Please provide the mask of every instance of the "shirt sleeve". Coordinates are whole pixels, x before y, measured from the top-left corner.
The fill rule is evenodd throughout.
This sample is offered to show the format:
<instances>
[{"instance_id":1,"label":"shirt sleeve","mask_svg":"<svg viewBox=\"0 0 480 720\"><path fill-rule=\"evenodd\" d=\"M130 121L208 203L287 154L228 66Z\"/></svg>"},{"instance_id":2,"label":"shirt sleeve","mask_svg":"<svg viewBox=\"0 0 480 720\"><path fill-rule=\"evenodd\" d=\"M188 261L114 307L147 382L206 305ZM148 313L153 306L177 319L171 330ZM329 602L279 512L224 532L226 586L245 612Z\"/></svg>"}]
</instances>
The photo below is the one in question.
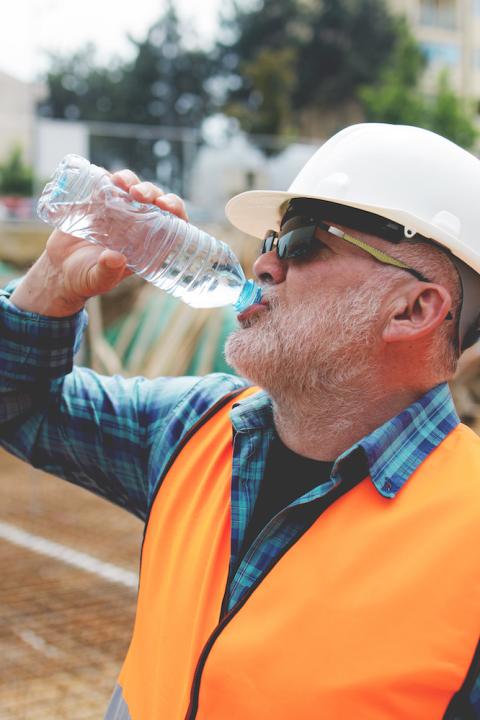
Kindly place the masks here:
<instances>
[{"instance_id":1,"label":"shirt sleeve","mask_svg":"<svg viewBox=\"0 0 480 720\"><path fill-rule=\"evenodd\" d=\"M480 720L480 670L478 670L476 676L472 689L469 694L469 699L470 705L473 711L473 717L476 720Z\"/></svg>"},{"instance_id":2,"label":"shirt sleeve","mask_svg":"<svg viewBox=\"0 0 480 720\"><path fill-rule=\"evenodd\" d=\"M7 290L0 292L0 444L15 455L33 465L92 491L144 518L164 467L179 441L200 416L223 395L245 385L244 381L227 374L215 374L202 378L190 377L146 379L101 376L88 369L74 366L74 357L87 322L85 311L67 318L51 318L20 310L11 303Z\"/></svg>"}]
</instances>

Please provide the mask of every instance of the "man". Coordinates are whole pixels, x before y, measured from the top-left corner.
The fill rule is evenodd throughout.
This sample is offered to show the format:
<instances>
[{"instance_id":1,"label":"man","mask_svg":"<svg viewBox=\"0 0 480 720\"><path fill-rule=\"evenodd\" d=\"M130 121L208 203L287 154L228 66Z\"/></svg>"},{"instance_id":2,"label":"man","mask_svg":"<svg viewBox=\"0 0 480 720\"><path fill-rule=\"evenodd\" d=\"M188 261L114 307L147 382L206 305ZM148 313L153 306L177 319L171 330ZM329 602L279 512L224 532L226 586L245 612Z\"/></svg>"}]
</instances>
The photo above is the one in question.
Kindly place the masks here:
<instances>
[{"instance_id":1,"label":"man","mask_svg":"<svg viewBox=\"0 0 480 720\"><path fill-rule=\"evenodd\" d=\"M128 719L187 718L412 720L479 718L479 500L480 442L473 432L459 423L447 386L460 352L478 338L480 301L479 160L442 138L421 129L372 124L349 127L321 147L285 193L246 193L231 200L226 212L237 227L266 240L253 269L264 290L263 301L239 315L240 328L228 339L226 351L230 364L262 390L229 375L154 380L102 378L71 363L83 321L84 299L114 287L127 273L125 257L54 231L44 254L15 289L2 295L3 446L28 461L110 499L146 519L136 622L132 642L106 718ZM183 202L124 170L113 177L137 200L152 202L185 218Z\"/></svg>"}]
</instances>

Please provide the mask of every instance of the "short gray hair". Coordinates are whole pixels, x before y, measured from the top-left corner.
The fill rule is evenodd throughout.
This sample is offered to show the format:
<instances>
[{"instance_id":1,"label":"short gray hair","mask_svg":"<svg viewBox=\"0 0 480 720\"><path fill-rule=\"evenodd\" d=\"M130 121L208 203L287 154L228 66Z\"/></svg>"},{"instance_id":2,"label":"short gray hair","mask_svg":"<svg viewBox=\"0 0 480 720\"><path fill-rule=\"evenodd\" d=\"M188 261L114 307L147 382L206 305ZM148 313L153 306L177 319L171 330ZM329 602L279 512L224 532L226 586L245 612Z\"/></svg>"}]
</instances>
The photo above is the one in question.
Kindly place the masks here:
<instances>
[{"instance_id":1,"label":"short gray hair","mask_svg":"<svg viewBox=\"0 0 480 720\"><path fill-rule=\"evenodd\" d=\"M431 348L431 362L441 372L445 373L446 378L454 375L460 353L458 338L458 330L462 299L462 289L460 277L453 263L447 253L433 243L429 243L412 239L398 246L400 259L410 264L435 283L443 286L450 294L452 301L451 313L453 320L442 324L435 335Z\"/></svg>"}]
</instances>

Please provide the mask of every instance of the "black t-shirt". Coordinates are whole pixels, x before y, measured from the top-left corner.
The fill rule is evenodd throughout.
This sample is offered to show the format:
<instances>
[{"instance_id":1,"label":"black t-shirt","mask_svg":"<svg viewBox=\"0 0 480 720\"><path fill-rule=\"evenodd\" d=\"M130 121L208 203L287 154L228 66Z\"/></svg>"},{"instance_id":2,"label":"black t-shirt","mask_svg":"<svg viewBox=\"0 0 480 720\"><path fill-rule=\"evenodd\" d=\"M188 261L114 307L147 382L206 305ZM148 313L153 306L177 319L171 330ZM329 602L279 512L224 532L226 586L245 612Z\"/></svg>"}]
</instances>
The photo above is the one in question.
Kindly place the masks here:
<instances>
[{"instance_id":1,"label":"black t-shirt","mask_svg":"<svg viewBox=\"0 0 480 720\"><path fill-rule=\"evenodd\" d=\"M243 557L254 540L271 519L279 512L296 499L315 487L329 480L334 462L313 460L297 454L285 446L277 436L271 443L264 473L259 492L251 518L247 528L240 556ZM350 481L354 477L360 479L368 475L368 467L363 451L355 451L342 468L342 477L347 476ZM312 507L313 513L317 511Z\"/></svg>"}]
</instances>

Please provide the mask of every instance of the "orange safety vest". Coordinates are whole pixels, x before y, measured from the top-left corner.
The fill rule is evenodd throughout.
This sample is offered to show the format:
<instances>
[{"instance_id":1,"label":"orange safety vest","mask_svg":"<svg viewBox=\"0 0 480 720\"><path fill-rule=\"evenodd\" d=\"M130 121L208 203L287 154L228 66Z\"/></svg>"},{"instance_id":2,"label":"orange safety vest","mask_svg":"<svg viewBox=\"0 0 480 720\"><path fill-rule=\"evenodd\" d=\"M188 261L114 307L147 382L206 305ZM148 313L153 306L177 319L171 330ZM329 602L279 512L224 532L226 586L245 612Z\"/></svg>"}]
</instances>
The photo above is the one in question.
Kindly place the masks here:
<instances>
[{"instance_id":1,"label":"orange safety vest","mask_svg":"<svg viewBox=\"0 0 480 720\"><path fill-rule=\"evenodd\" d=\"M479 636L480 582L480 535L479 518L480 439L468 428L459 424L424 461L394 500L381 497L368 477L329 506L245 598L220 621L230 558L230 491L232 460L232 429L229 415L232 399L200 425L177 454L162 483L152 507L144 538L137 614L131 644L119 680L127 714L133 720L291 720L321 718L325 720L440 720L453 694L459 689L469 668Z\"/></svg>"}]
</instances>

